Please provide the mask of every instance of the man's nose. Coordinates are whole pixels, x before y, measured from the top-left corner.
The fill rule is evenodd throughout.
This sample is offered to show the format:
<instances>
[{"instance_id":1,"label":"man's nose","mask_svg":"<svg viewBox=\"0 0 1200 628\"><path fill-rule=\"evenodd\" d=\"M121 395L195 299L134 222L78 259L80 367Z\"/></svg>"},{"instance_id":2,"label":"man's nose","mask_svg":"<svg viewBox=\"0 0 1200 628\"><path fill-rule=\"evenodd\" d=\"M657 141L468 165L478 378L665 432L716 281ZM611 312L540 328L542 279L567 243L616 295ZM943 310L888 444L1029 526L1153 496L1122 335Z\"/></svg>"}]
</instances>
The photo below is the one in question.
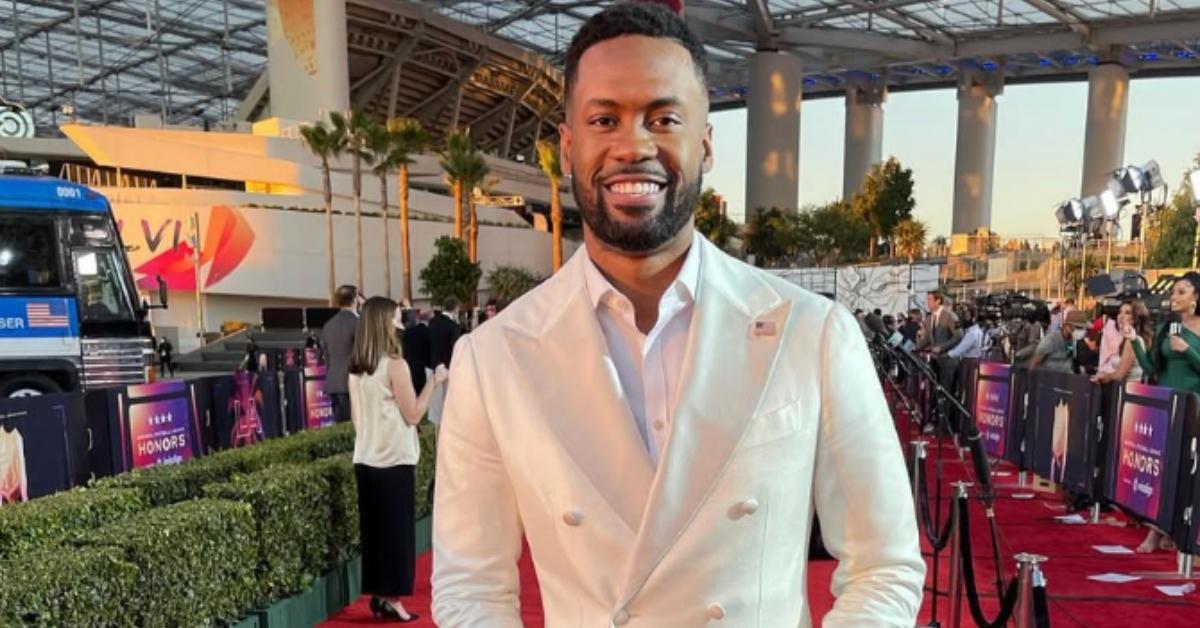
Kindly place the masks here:
<instances>
[{"instance_id":1,"label":"man's nose","mask_svg":"<svg viewBox=\"0 0 1200 628\"><path fill-rule=\"evenodd\" d=\"M640 124L629 125L628 130L617 134L611 154L616 160L627 163L635 163L652 159L656 157L658 150L652 133Z\"/></svg>"}]
</instances>

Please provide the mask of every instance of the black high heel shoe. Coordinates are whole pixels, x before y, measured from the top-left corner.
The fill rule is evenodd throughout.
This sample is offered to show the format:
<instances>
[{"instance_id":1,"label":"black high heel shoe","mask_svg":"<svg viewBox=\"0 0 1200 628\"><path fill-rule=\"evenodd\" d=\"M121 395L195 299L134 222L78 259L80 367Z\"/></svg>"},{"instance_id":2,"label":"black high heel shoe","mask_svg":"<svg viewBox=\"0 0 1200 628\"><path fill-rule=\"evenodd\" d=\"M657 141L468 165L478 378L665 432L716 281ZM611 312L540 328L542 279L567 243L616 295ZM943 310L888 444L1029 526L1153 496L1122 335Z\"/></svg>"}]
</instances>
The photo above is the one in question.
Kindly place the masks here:
<instances>
[{"instance_id":1,"label":"black high heel shoe","mask_svg":"<svg viewBox=\"0 0 1200 628\"><path fill-rule=\"evenodd\" d=\"M373 617L387 619L395 621L399 623L408 623L418 620L420 616L410 612L407 618L401 616L398 610L388 601L372 595L370 602L370 609Z\"/></svg>"}]
</instances>

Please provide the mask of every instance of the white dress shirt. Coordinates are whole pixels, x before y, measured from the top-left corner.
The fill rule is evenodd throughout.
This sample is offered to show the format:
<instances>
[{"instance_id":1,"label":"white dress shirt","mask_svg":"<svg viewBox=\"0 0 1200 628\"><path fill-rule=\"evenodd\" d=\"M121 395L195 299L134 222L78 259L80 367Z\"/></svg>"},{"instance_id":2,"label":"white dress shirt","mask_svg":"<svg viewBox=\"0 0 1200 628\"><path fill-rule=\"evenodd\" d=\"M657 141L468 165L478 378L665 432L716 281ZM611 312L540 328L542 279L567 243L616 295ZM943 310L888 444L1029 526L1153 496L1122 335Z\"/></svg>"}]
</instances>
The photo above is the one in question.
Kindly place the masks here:
<instances>
[{"instance_id":1,"label":"white dress shirt","mask_svg":"<svg viewBox=\"0 0 1200 628\"><path fill-rule=\"evenodd\" d=\"M585 268L587 288L601 328L609 354L615 367L625 399L628 403L638 431L653 464L657 465L667 444L681 386L681 374L701 270L701 248L692 244L678 275L660 299L656 324L647 335L637 328L634 309L629 299L615 289L587 256Z\"/></svg>"},{"instance_id":2,"label":"white dress shirt","mask_svg":"<svg viewBox=\"0 0 1200 628\"><path fill-rule=\"evenodd\" d=\"M973 324L965 333L962 339L955 347L948 352L949 357L954 358L975 358L977 359L981 357L984 343L984 333L978 324Z\"/></svg>"}]
</instances>

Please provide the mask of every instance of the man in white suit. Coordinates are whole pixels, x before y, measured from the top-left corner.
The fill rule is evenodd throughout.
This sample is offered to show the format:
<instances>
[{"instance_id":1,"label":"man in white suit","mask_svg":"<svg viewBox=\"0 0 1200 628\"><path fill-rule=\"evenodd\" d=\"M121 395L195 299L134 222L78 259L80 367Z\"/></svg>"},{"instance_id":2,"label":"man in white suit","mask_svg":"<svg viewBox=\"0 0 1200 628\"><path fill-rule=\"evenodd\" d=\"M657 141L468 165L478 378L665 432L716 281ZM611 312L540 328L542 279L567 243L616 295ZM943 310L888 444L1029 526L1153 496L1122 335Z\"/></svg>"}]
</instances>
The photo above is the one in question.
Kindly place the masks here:
<instances>
[{"instance_id":1,"label":"man in white suit","mask_svg":"<svg viewBox=\"0 0 1200 628\"><path fill-rule=\"evenodd\" d=\"M694 232L690 214L713 158L702 46L679 17L655 5L621 3L590 18L573 40L566 62L567 110L560 132L562 161L585 221L585 246L551 279L458 343L440 434L434 520L433 615L442 628L520 626L517 564L526 537L534 560L548 626L678 628L723 621L729 626L794 627L811 625L805 590L809 524L816 508L827 548L840 562L831 586L837 599L823 626L912 627L920 602L925 570L901 450L861 333L850 313L826 300L735 260Z\"/></svg>"}]
</instances>

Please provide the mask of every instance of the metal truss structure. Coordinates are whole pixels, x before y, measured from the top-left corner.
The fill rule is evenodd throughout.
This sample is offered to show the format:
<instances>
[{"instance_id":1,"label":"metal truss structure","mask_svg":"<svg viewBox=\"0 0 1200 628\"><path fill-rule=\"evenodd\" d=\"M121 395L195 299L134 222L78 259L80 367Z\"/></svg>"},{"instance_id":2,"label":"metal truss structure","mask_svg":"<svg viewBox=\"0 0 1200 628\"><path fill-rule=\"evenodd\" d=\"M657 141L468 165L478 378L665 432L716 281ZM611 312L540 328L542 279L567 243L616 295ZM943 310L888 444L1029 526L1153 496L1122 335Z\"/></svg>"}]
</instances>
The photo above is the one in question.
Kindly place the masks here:
<instances>
[{"instance_id":1,"label":"metal truss structure","mask_svg":"<svg viewBox=\"0 0 1200 628\"><path fill-rule=\"evenodd\" d=\"M748 92L750 56L759 50L782 50L798 56L804 64L806 97L841 95L849 84L874 83L894 91L952 86L965 74L990 74L1009 83L1080 79L1092 64L1122 62L1136 75L1200 74L1200 0L730 0L687 0L686 17L704 37L710 57L709 87L716 108L740 106ZM266 95L266 33L264 0L0 0L0 92L6 100L24 104L44 128L69 115L96 122L124 123L134 112L159 113L169 123L195 124L252 117ZM488 151L504 156L529 155L536 139L552 136L561 111L561 63L570 39L583 21L613 0L348 0L351 100L381 117L404 115L419 117L439 134L454 126L466 127Z\"/></svg>"},{"instance_id":2,"label":"metal truss structure","mask_svg":"<svg viewBox=\"0 0 1200 628\"><path fill-rule=\"evenodd\" d=\"M44 133L52 133L58 122L75 119L126 125L134 113L153 113L173 124L208 124L232 117L243 97L262 74L266 64L266 26L263 0L0 0L0 96L29 110Z\"/></svg>"}]
</instances>

